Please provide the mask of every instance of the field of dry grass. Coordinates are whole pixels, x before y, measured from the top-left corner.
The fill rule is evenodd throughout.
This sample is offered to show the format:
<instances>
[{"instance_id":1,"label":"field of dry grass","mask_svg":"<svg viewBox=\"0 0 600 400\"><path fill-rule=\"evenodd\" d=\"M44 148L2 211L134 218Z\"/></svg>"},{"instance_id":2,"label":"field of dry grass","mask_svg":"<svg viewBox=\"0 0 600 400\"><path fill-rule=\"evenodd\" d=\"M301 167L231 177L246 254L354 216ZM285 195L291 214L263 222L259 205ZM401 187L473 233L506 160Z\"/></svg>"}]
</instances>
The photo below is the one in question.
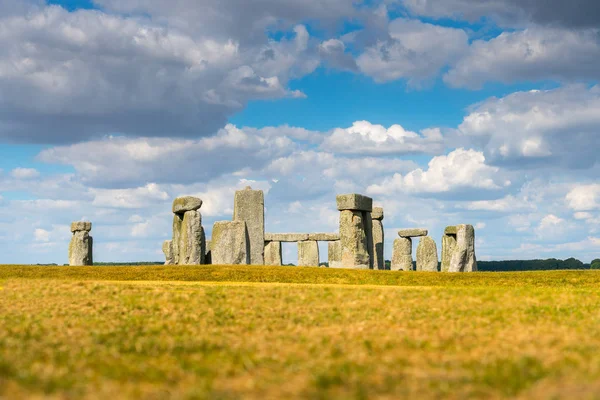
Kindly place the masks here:
<instances>
[{"instance_id":1,"label":"field of dry grass","mask_svg":"<svg viewBox=\"0 0 600 400\"><path fill-rule=\"evenodd\" d=\"M223 267L105 267L83 268L0 266L0 397L109 398L456 398L600 398L600 272L587 271L516 273L441 274L330 270L313 268Z\"/></svg>"}]
</instances>

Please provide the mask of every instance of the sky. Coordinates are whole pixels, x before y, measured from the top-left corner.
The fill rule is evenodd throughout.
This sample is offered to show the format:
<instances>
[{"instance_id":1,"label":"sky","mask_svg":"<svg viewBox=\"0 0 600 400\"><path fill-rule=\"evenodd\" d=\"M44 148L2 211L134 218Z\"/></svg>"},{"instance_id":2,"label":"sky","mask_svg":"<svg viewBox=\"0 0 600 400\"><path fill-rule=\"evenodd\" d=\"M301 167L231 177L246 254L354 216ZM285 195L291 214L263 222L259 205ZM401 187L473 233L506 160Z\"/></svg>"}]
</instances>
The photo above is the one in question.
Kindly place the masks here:
<instances>
[{"instance_id":1,"label":"sky","mask_svg":"<svg viewBox=\"0 0 600 400\"><path fill-rule=\"evenodd\" d=\"M247 186L265 191L267 232L333 232L338 230L339 214L335 206L335 194L362 193L384 208L385 256L389 259L398 228L426 227L440 248L444 226L466 223L475 225L477 259L495 260L575 257L587 263L600 255L600 2L594 0L201 0L1 0L0 5L0 263L66 263L71 221L92 220L95 262L162 261L161 243L171 237L171 203L176 196L193 195L203 198L203 224L209 239L214 221L231 220L234 192ZM297 261L294 245L285 245L284 262ZM321 247L321 261L327 261L326 247Z\"/></svg>"}]
</instances>

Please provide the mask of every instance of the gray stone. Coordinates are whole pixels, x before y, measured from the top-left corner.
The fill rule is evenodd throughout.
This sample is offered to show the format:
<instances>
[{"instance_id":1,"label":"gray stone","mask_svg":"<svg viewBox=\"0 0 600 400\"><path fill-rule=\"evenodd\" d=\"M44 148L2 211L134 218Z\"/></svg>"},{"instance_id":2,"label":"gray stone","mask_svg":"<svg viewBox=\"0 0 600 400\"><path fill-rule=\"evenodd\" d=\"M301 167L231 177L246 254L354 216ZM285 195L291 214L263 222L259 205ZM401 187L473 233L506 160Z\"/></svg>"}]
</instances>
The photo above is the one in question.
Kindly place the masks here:
<instances>
[{"instance_id":1,"label":"gray stone","mask_svg":"<svg viewBox=\"0 0 600 400\"><path fill-rule=\"evenodd\" d=\"M178 265L198 265L204 263L205 249L205 235L204 230L201 224L201 214L197 211L186 211L183 217L181 228L181 232L179 240L179 249Z\"/></svg>"},{"instance_id":2,"label":"gray stone","mask_svg":"<svg viewBox=\"0 0 600 400\"><path fill-rule=\"evenodd\" d=\"M212 264L217 265L246 264L250 264L250 256L248 242L248 235L245 222L241 221L220 221L214 223L212 234L211 246Z\"/></svg>"},{"instance_id":3,"label":"gray stone","mask_svg":"<svg viewBox=\"0 0 600 400\"><path fill-rule=\"evenodd\" d=\"M363 212L363 221L365 230L367 245L367 251L369 255L369 268L372 269L376 268L374 263L375 261L374 250L373 227L373 222L372 217L370 212Z\"/></svg>"},{"instance_id":4,"label":"gray stone","mask_svg":"<svg viewBox=\"0 0 600 400\"><path fill-rule=\"evenodd\" d=\"M185 196L183 197L179 197L174 200L172 207L172 212L176 214L183 214L188 211L195 211L201 208L203 202L200 198L189 196Z\"/></svg>"},{"instance_id":5,"label":"gray stone","mask_svg":"<svg viewBox=\"0 0 600 400\"><path fill-rule=\"evenodd\" d=\"M340 238L339 234L335 233L309 233L308 236L307 240L318 241L336 241L340 240Z\"/></svg>"},{"instance_id":6,"label":"gray stone","mask_svg":"<svg viewBox=\"0 0 600 400\"><path fill-rule=\"evenodd\" d=\"M370 257L368 250L370 246L367 242L367 238L365 220L365 212L352 210L342 210L340 213L340 226L339 230L340 234L341 250L341 268L364 269L369 269L371 264Z\"/></svg>"},{"instance_id":7,"label":"gray stone","mask_svg":"<svg viewBox=\"0 0 600 400\"><path fill-rule=\"evenodd\" d=\"M265 241L264 218L264 194L262 190L253 190L249 187L243 190L236 191L234 202L234 211L233 220L245 222L249 240L250 259L250 263L254 265L264 265L264 245Z\"/></svg>"},{"instance_id":8,"label":"gray stone","mask_svg":"<svg viewBox=\"0 0 600 400\"><path fill-rule=\"evenodd\" d=\"M318 241L306 241L298 242L298 266L319 266L319 254Z\"/></svg>"},{"instance_id":9,"label":"gray stone","mask_svg":"<svg viewBox=\"0 0 600 400\"><path fill-rule=\"evenodd\" d=\"M264 251L265 265L276 266L282 266L282 249L281 242L275 241L266 242Z\"/></svg>"},{"instance_id":10,"label":"gray stone","mask_svg":"<svg viewBox=\"0 0 600 400\"><path fill-rule=\"evenodd\" d=\"M337 208L340 211L348 210L357 211L365 211L372 212L372 198L358 194L344 194L336 196Z\"/></svg>"},{"instance_id":11,"label":"gray stone","mask_svg":"<svg viewBox=\"0 0 600 400\"><path fill-rule=\"evenodd\" d=\"M85 231L87 232L91 231L92 227L92 223L90 222L79 221L77 222L72 222L71 225L71 231L72 233L81 231Z\"/></svg>"},{"instance_id":12,"label":"gray stone","mask_svg":"<svg viewBox=\"0 0 600 400\"><path fill-rule=\"evenodd\" d=\"M342 268L341 261L341 241L330 241L328 244L328 263L330 268Z\"/></svg>"},{"instance_id":13,"label":"gray stone","mask_svg":"<svg viewBox=\"0 0 600 400\"><path fill-rule=\"evenodd\" d=\"M205 252L204 264L207 265L213 264L212 263L212 258L211 245L211 241L206 241Z\"/></svg>"},{"instance_id":14,"label":"gray stone","mask_svg":"<svg viewBox=\"0 0 600 400\"><path fill-rule=\"evenodd\" d=\"M421 237L426 236L428 235L428 231L427 229L419 228L413 228L409 229L402 229L398 231L398 235L405 238L412 237Z\"/></svg>"},{"instance_id":15,"label":"gray stone","mask_svg":"<svg viewBox=\"0 0 600 400\"><path fill-rule=\"evenodd\" d=\"M174 214L173 218L172 229L173 233L172 240L172 245L173 261L175 265L179 265L179 256L180 250L179 252L183 222L183 215Z\"/></svg>"},{"instance_id":16,"label":"gray stone","mask_svg":"<svg viewBox=\"0 0 600 400\"><path fill-rule=\"evenodd\" d=\"M165 265L175 265L173 251L172 244L172 240L167 240L163 242L162 250L165 256L166 262L165 260Z\"/></svg>"},{"instance_id":17,"label":"gray stone","mask_svg":"<svg viewBox=\"0 0 600 400\"><path fill-rule=\"evenodd\" d=\"M393 246L393 250L391 264L391 270L398 271L410 271L413 269L412 250L412 240L409 238L399 238L394 241Z\"/></svg>"},{"instance_id":18,"label":"gray stone","mask_svg":"<svg viewBox=\"0 0 600 400\"><path fill-rule=\"evenodd\" d=\"M435 242L430 236L425 236L420 239L419 244L417 248L416 265L416 270L421 271L438 272L438 260L437 247Z\"/></svg>"},{"instance_id":19,"label":"gray stone","mask_svg":"<svg viewBox=\"0 0 600 400\"><path fill-rule=\"evenodd\" d=\"M373 207L371 214L372 219L375 220L380 220L380 221L384 219L384 212L382 207Z\"/></svg>"},{"instance_id":20,"label":"gray stone","mask_svg":"<svg viewBox=\"0 0 600 400\"><path fill-rule=\"evenodd\" d=\"M265 233L265 242L275 241L282 242L294 242L305 241L309 239L309 234L301 233Z\"/></svg>"},{"instance_id":21,"label":"gray stone","mask_svg":"<svg viewBox=\"0 0 600 400\"><path fill-rule=\"evenodd\" d=\"M442 237L442 247L441 270L443 272L448 272L450 268L450 262L453 254L456 247L456 234L444 234Z\"/></svg>"},{"instance_id":22,"label":"gray stone","mask_svg":"<svg viewBox=\"0 0 600 400\"><path fill-rule=\"evenodd\" d=\"M449 226L445 228L444 233L446 235L456 235L457 233L457 226Z\"/></svg>"},{"instance_id":23,"label":"gray stone","mask_svg":"<svg viewBox=\"0 0 600 400\"><path fill-rule=\"evenodd\" d=\"M449 272L473 272L477 271L477 265L475 253L475 233L472 225L463 225L457 225L456 246L452 254L450 262Z\"/></svg>"},{"instance_id":24,"label":"gray stone","mask_svg":"<svg viewBox=\"0 0 600 400\"><path fill-rule=\"evenodd\" d=\"M88 231L75 231L69 245L69 249L68 253L70 266L88 266L93 265L93 240Z\"/></svg>"},{"instance_id":25,"label":"gray stone","mask_svg":"<svg viewBox=\"0 0 600 400\"><path fill-rule=\"evenodd\" d=\"M385 269L384 250L384 231L382 221L378 219L373 219L372 223L373 249L373 261L374 269L383 270Z\"/></svg>"}]
</instances>

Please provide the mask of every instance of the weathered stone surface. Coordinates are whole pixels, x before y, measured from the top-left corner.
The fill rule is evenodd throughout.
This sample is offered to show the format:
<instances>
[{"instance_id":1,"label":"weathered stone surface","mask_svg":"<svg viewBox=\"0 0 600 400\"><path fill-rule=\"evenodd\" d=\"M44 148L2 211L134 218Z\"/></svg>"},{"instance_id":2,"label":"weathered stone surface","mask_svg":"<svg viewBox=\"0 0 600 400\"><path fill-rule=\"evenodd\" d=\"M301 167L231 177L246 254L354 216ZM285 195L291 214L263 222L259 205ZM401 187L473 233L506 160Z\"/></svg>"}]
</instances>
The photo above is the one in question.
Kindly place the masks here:
<instances>
[{"instance_id":1,"label":"weathered stone surface","mask_svg":"<svg viewBox=\"0 0 600 400\"><path fill-rule=\"evenodd\" d=\"M340 240L340 238L339 234L335 233L309 233L308 236L307 240L318 241L336 241Z\"/></svg>"},{"instance_id":2,"label":"weathered stone surface","mask_svg":"<svg viewBox=\"0 0 600 400\"><path fill-rule=\"evenodd\" d=\"M426 236L428 235L428 231L427 229L417 228L413 228L409 229L402 229L398 231L398 235L405 238L412 237L421 237Z\"/></svg>"},{"instance_id":3,"label":"weathered stone surface","mask_svg":"<svg viewBox=\"0 0 600 400\"><path fill-rule=\"evenodd\" d=\"M253 190L249 187L243 190L236 191L234 202L234 211L233 220L245 222L249 240L248 244L250 253L250 263L254 265L264 265L264 245L265 241L264 220L264 194L262 190Z\"/></svg>"},{"instance_id":4,"label":"weathered stone surface","mask_svg":"<svg viewBox=\"0 0 600 400\"><path fill-rule=\"evenodd\" d=\"M341 261L341 241L330 241L328 244L328 260L329 268L342 268Z\"/></svg>"},{"instance_id":5,"label":"weathered stone surface","mask_svg":"<svg viewBox=\"0 0 600 400\"><path fill-rule=\"evenodd\" d=\"M200 198L189 196L182 196L184 197L179 197L174 200L172 207L172 212L178 214L183 214L188 211L195 211L201 208L203 202Z\"/></svg>"},{"instance_id":6,"label":"weathered stone surface","mask_svg":"<svg viewBox=\"0 0 600 400\"><path fill-rule=\"evenodd\" d=\"M266 242L264 251L265 265L276 266L282 266L282 249L281 242L275 241Z\"/></svg>"},{"instance_id":7,"label":"weathered stone surface","mask_svg":"<svg viewBox=\"0 0 600 400\"><path fill-rule=\"evenodd\" d=\"M71 225L71 231L72 233L81 231L85 231L87 232L91 231L92 227L92 223L90 222L79 221L77 222L72 222Z\"/></svg>"},{"instance_id":8,"label":"weathered stone surface","mask_svg":"<svg viewBox=\"0 0 600 400\"><path fill-rule=\"evenodd\" d=\"M201 214L197 211L186 211L183 217L181 228L181 233L179 243L179 250L178 265L198 265L204 263L205 249L205 234L201 222Z\"/></svg>"},{"instance_id":9,"label":"weathered stone surface","mask_svg":"<svg viewBox=\"0 0 600 400\"><path fill-rule=\"evenodd\" d=\"M384 250L384 231L382 221L377 219L373 219L372 223L373 241L373 261L374 269L383 270L385 269Z\"/></svg>"},{"instance_id":10,"label":"weathered stone surface","mask_svg":"<svg viewBox=\"0 0 600 400\"><path fill-rule=\"evenodd\" d=\"M425 236L420 239L419 244L417 248L416 265L416 270L421 271L438 272L438 260L437 247L435 242L430 236Z\"/></svg>"},{"instance_id":11,"label":"weathered stone surface","mask_svg":"<svg viewBox=\"0 0 600 400\"><path fill-rule=\"evenodd\" d=\"M371 214L372 219L375 220L380 220L380 221L384 219L384 212L382 207L373 207Z\"/></svg>"},{"instance_id":12,"label":"weathered stone surface","mask_svg":"<svg viewBox=\"0 0 600 400\"><path fill-rule=\"evenodd\" d=\"M398 271L410 271L413 269L412 256L412 240L409 238L399 238L394 241L393 248L392 258L391 263L391 270Z\"/></svg>"},{"instance_id":13,"label":"weathered stone surface","mask_svg":"<svg viewBox=\"0 0 600 400\"><path fill-rule=\"evenodd\" d=\"M179 250L182 230L183 222L183 215L174 214L173 218L172 229L173 234L172 239L172 243L173 261L175 265L179 264Z\"/></svg>"},{"instance_id":14,"label":"weathered stone surface","mask_svg":"<svg viewBox=\"0 0 600 400\"><path fill-rule=\"evenodd\" d=\"M309 240L309 241L298 242L298 266L319 266L319 253L318 242Z\"/></svg>"},{"instance_id":15,"label":"weathered stone surface","mask_svg":"<svg viewBox=\"0 0 600 400\"><path fill-rule=\"evenodd\" d=\"M309 234L301 233L265 233L265 242L273 241L284 242L294 242L305 241L309 239Z\"/></svg>"},{"instance_id":16,"label":"weathered stone surface","mask_svg":"<svg viewBox=\"0 0 600 400\"><path fill-rule=\"evenodd\" d=\"M212 234L211 246L212 264L216 265L233 264L250 264L250 255L248 245L248 235L245 222L241 221L220 221L214 223Z\"/></svg>"},{"instance_id":17,"label":"weathered stone surface","mask_svg":"<svg viewBox=\"0 0 600 400\"><path fill-rule=\"evenodd\" d=\"M211 245L211 241L206 241L205 252L204 264L207 265L213 264L212 263L212 258Z\"/></svg>"},{"instance_id":18,"label":"weathered stone surface","mask_svg":"<svg viewBox=\"0 0 600 400\"><path fill-rule=\"evenodd\" d=\"M367 249L369 256L369 268L372 269L377 268L373 266L375 261L374 251L373 230L373 222L372 217L370 212L363 212L363 222L365 230L366 237L367 243Z\"/></svg>"},{"instance_id":19,"label":"weathered stone surface","mask_svg":"<svg viewBox=\"0 0 600 400\"><path fill-rule=\"evenodd\" d=\"M372 198L358 194L345 194L336 196L337 208L340 211L348 210L357 211L365 211L372 212Z\"/></svg>"},{"instance_id":20,"label":"weathered stone surface","mask_svg":"<svg viewBox=\"0 0 600 400\"><path fill-rule=\"evenodd\" d=\"M163 242L162 250L165 256L166 262L165 260L165 265L175 265L173 252L172 245L172 240L167 240Z\"/></svg>"},{"instance_id":21,"label":"weathered stone surface","mask_svg":"<svg viewBox=\"0 0 600 400\"><path fill-rule=\"evenodd\" d=\"M367 239L366 228L364 218L366 212L350 210L342 210L340 213L340 231L341 253L341 264L342 268L362 269L369 269L371 264L369 252L368 253L369 246Z\"/></svg>"},{"instance_id":22,"label":"weathered stone surface","mask_svg":"<svg viewBox=\"0 0 600 400\"><path fill-rule=\"evenodd\" d=\"M442 237L442 245L441 272L448 272L450 268L450 262L453 254L456 247L456 234L444 234Z\"/></svg>"},{"instance_id":23,"label":"weathered stone surface","mask_svg":"<svg viewBox=\"0 0 600 400\"><path fill-rule=\"evenodd\" d=\"M93 240L88 231L75 231L69 245L69 249L68 253L70 266L86 266L93 265Z\"/></svg>"},{"instance_id":24,"label":"weathered stone surface","mask_svg":"<svg viewBox=\"0 0 600 400\"><path fill-rule=\"evenodd\" d=\"M472 272L477 271L477 265L475 253L475 234L473 226L461 224L462 225L457 225L456 246L452 254L450 262L449 272Z\"/></svg>"},{"instance_id":25,"label":"weathered stone surface","mask_svg":"<svg viewBox=\"0 0 600 400\"><path fill-rule=\"evenodd\" d=\"M445 228L444 233L446 235L456 235L457 233L457 226L449 226Z\"/></svg>"}]
</instances>

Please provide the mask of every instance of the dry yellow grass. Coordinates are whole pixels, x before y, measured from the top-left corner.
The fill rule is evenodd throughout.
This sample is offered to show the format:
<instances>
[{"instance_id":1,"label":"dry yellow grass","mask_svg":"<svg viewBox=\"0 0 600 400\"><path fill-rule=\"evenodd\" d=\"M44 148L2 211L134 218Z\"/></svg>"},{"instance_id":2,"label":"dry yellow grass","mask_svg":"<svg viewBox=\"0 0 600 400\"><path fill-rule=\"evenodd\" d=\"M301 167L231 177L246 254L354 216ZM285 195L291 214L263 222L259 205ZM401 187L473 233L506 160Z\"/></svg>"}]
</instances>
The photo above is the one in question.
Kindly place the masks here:
<instances>
[{"instance_id":1,"label":"dry yellow grass","mask_svg":"<svg viewBox=\"0 0 600 400\"><path fill-rule=\"evenodd\" d=\"M136 268L110 270L113 276L73 277L54 272L51 279L23 278L25 267L0 267L0 398L44 397L65 398L440 398L600 398L600 292L595 286L600 273L465 274L460 276L440 274L382 274L362 270L360 285L208 282L142 281ZM403 275L413 286L395 286L390 283L391 276ZM372 280L383 279L384 286L374 286ZM345 271L331 275L340 281ZM124 281L129 273L139 281ZM271 280L280 269L270 269ZM355 280L354 271L350 271L347 280Z\"/></svg>"}]
</instances>

